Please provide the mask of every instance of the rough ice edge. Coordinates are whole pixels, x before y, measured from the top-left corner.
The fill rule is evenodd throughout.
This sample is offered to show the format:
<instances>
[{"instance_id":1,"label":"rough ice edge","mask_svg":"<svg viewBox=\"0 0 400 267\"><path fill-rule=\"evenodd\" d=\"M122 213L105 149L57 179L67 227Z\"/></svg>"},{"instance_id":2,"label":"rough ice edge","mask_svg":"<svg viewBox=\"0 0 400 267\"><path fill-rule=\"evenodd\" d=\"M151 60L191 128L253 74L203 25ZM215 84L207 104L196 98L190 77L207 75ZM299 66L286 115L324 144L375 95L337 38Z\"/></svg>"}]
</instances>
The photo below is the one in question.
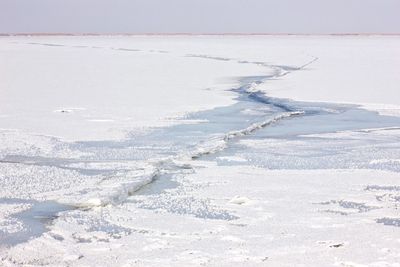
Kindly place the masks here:
<instances>
[{"instance_id":1,"label":"rough ice edge","mask_svg":"<svg viewBox=\"0 0 400 267\"><path fill-rule=\"evenodd\" d=\"M176 172L182 169L191 169L192 167L187 162L201 157L207 155L214 154L223 150L228 147L228 143L233 139L242 137L251 134L260 129L279 122L279 121L304 114L302 111L297 111L293 112L286 112L278 115L273 118L257 123L255 123L243 129L229 132L222 136L214 138L206 142L200 144L192 151L173 157L164 158L149 165L143 172L143 174L133 174L133 177L127 180L124 180L119 183L115 184L116 180L110 180L110 184L106 182L99 184L98 188L84 196L82 201L75 203L67 203L80 208L88 208L119 204L125 201L130 195L139 190L144 186L154 181L159 175ZM128 173L126 176L132 175ZM180 162L186 162L183 164Z\"/></svg>"}]
</instances>

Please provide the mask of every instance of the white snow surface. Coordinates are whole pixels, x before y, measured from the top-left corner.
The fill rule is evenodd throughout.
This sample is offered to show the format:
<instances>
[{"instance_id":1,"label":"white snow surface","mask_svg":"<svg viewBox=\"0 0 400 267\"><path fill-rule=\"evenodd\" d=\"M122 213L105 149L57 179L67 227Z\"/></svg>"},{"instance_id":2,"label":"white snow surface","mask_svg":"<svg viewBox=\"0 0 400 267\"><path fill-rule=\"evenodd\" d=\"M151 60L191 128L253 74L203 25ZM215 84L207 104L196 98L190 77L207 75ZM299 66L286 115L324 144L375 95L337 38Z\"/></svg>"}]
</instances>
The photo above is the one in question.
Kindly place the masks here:
<instances>
[{"instance_id":1,"label":"white snow surface","mask_svg":"<svg viewBox=\"0 0 400 267\"><path fill-rule=\"evenodd\" d=\"M181 117L190 112L207 109L232 103L232 93L225 91L236 85L232 77L265 74L267 69L256 64L238 64L238 61L260 62L272 65L284 65L298 67L312 59L318 58L306 71L299 72L265 83L257 88L272 96L309 101L357 103L386 114L399 115L400 100L398 96L400 81L400 38L396 36L319 37L311 36L260 36L256 37L236 36L161 36L146 37L140 36L97 37L0 37L0 71L2 75L0 81L0 127L4 129L17 129L39 134L55 136L67 140L119 139L131 132L146 127L171 125L174 118Z\"/></svg>"},{"instance_id":2,"label":"white snow surface","mask_svg":"<svg viewBox=\"0 0 400 267\"><path fill-rule=\"evenodd\" d=\"M104 140L124 138L129 131L138 130L144 127L165 126L173 123L174 118L185 116L186 113L231 104L231 93L225 90L234 87L235 81L231 78L242 75L260 74L266 71L257 65L241 65L228 61L212 61L186 56L185 52L175 48L168 51L155 50L146 43L158 43L158 39L149 38L93 37L16 37L14 38L0 38L0 72L2 73L0 81L1 94L0 111L1 128L22 130L39 134L55 136L67 140ZM166 49L165 45L161 43L159 49ZM175 44L173 40L166 44Z\"/></svg>"},{"instance_id":3,"label":"white snow surface","mask_svg":"<svg viewBox=\"0 0 400 267\"><path fill-rule=\"evenodd\" d=\"M278 45L280 50L290 54L302 53L315 56L319 59L308 67L307 71L295 73L285 78L264 84L262 88L269 94L277 97L308 101L350 103L360 104L369 109L376 110L388 115L399 115L400 100L399 96L400 88L400 40L399 36L359 36L357 37L328 37L324 38L314 37L305 38L299 37L287 38L286 42L278 38L269 42L269 46Z\"/></svg>"},{"instance_id":4,"label":"white snow surface","mask_svg":"<svg viewBox=\"0 0 400 267\"><path fill-rule=\"evenodd\" d=\"M400 36L24 36L0 38L0 266L373 266L400 266L400 218L398 212L400 200Z\"/></svg>"}]
</instances>

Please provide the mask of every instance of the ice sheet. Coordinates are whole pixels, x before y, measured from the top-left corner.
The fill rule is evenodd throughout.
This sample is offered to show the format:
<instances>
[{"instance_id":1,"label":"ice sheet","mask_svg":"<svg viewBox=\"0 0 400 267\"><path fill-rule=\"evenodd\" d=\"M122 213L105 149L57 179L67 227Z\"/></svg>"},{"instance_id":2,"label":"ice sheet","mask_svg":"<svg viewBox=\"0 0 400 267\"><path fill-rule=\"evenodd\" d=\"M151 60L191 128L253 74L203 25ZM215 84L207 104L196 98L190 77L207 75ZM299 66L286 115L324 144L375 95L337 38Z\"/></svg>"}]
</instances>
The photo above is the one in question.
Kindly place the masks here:
<instances>
[{"instance_id":1,"label":"ice sheet","mask_svg":"<svg viewBox=\"0 0 400 267\"><path fill-rule=\"evenodd\" d=\"M5 76L0 77L0 259L3 266L203 266L395 266L399 261L400 219L397 213L400 197L400 128L397 65L399 37L233 36L83 36L77 37L5 37L0 39L0 70Z\"/></svg>"}]
</instances>

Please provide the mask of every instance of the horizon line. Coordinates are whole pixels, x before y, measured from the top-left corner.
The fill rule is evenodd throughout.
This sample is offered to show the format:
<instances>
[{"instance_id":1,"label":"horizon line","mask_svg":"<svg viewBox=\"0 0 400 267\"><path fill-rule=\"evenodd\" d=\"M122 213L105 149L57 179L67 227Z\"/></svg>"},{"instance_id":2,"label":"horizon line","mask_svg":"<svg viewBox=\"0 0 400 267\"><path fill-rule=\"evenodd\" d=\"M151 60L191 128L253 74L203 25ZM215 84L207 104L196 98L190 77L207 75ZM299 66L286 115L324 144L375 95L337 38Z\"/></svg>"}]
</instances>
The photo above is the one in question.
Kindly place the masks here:
<instances>
[{"instance_id":1,"label":"horizon line","mask_svg":"<svg viewBox=\"0 0 400 267\"><path fill-rule=\"evenodd\" d=\"M33 33L0 33L0 36L373 36L371 35L380 36L396 36L400 35L400 33L373 33L375 32L367 33L264 33L260 32L250 33L236 33L232 32L220 33L182 33L178 32L162 33L151 32L145 33L93 33L89 32L85 33L58 32L35 32Z\"/></svg>"}]
</instances>

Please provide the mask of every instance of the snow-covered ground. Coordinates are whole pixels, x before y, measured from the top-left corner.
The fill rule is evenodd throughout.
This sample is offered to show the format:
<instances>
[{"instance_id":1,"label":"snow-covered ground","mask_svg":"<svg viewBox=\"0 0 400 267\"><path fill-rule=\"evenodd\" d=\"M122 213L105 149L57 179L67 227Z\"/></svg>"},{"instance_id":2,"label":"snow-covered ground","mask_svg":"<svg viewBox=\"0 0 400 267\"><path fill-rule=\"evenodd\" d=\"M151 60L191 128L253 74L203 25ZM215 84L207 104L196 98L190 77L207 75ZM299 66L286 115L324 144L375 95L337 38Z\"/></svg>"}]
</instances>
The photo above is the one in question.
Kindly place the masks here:
<instances>
[{"instance_id":1,"label":"snow-covered ground","mask_svg":"<svg viewBox=\"0 0 400 267\"><path fill-rule=\"evenodd\" d=\"M0 256L2 266L334 266L399 266L400 258L400 98L400 36L109 36L37 37L1 37L0 42Z\"/></svg>"}]
</instances>

